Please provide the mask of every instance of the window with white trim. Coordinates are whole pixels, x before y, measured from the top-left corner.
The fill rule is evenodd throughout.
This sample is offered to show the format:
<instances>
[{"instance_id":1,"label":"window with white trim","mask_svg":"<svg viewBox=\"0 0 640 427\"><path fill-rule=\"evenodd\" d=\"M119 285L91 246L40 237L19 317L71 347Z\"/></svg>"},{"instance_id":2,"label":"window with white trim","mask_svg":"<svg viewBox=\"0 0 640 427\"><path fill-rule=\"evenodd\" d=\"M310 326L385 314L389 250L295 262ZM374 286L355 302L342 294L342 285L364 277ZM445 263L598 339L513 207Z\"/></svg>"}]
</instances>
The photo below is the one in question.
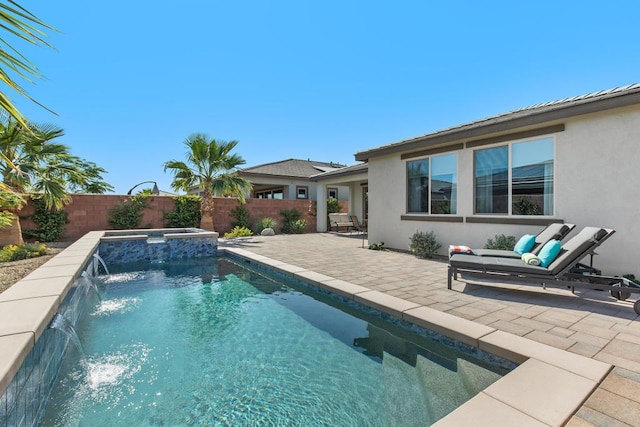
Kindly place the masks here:
<instances>
[{"instance_id":1,"label":"window with white trim","mask_svg":"<svg viewBox=\"0 0 640 427\"><path fill-rule=\"evenodd\" d=\"M475 214L538 215L554 215L553 197L554 189L554 139L550 137L513 143L506 145L478 150L474 151L474 187L475 193L474 210Z\"/></svg>"},{"instance_id":2,"label":"window with white trim","mask_svg":"<svg viewBox=\"0 0 640 427\"><path fill-rule=\"evenodd\" d=\"M307 199L308 197L308 187L304 186L297 186L296 190L297 194L297 199Z\"/></svg>"},{"instance_id":3,"label":"window with white trim","mask_svg":"<svg viewBox=\"0 0 640 427\"><path fill-rule=\"evenodd\" d=\"M407 162L407 213L457 214L457 157L455 153L442 155L429 157Z\"/></svg>"}]
</instances>

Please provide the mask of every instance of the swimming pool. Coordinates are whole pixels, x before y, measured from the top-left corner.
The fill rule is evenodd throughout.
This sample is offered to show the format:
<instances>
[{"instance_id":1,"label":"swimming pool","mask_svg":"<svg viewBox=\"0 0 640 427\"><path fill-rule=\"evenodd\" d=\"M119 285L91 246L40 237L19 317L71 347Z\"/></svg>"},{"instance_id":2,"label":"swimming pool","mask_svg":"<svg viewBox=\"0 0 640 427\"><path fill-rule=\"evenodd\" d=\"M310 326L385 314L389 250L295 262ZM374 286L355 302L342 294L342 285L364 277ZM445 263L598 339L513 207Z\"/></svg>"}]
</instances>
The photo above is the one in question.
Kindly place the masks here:
<instances>
[{"instance_id":1,"label":"swimming pool","mask_svg":"<svg viewBox=\"0 0 640 427\"><path fill-rule=\"evenodd\" d=\"M74 350L65 358L43 420L43 425L377 425L428 425L450 412L505 374L504 370L384 320L338 298L312 292L299 283L245 266L224 256L191 260L174 260L160 264L110 265L111 275L98 277L102 301L96 298L81 318L77 328L86 356L82 361L78 350Z\"/></svg>"}]
</instances>

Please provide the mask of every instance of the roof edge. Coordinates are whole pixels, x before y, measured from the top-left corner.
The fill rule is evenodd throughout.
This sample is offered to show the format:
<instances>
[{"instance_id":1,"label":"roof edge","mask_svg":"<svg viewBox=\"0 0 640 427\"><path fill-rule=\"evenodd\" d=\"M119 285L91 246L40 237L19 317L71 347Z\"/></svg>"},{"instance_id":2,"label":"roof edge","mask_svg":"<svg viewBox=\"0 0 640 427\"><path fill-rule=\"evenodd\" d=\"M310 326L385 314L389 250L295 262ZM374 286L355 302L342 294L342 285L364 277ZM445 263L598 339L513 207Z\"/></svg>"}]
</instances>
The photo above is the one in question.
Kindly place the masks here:
<instances>
[{"instance_id":1,"label":"roof edge","mask_svg":"<svg viewBox=\"0 0 640 427\"><path fill-rule=\"evenodd\" d=\"M414 150L423 149L430 146L457 142L461 140L481 137L489 134L507 131L528 126L533 126L549 122L632 105L640 104L640 85L629 85L616 92L606 91L597 92L590 97L586 95L565 100L542 104L468 123L395 143L356 153L355 160L360 161L366 161L370 158Z\"/></svg>"}]
</instances>

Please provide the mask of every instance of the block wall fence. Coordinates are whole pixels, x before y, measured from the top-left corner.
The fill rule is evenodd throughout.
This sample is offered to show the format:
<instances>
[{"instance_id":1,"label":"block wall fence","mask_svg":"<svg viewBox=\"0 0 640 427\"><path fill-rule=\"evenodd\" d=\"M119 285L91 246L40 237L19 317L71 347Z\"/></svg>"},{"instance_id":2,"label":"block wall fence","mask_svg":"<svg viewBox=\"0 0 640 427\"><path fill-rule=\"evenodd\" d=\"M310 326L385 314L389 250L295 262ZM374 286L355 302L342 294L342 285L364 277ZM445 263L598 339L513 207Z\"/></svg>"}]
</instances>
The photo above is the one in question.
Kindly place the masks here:
<instances>
[{"instance_id":1,"label":"block wall fence","mask_svg":"<svg viewBox=\"0 0 640 427\"><path fill-rule=\"evenodd\" d=\"M109 211L126 200L128 196L113 195L74 194L70 203L63 208L67 211L69 223L60 241L73 241L90 231L110 229L108 222ZM264 217L271 217L281 224L282 220L281 211L295 209L302 213L302 219L307 220L307 232L316 232L316 202L308 200L247 199L246 206L252 223ZM161 228L165 227L163 215L174 210L174 197L168 196L148 196L148 207L144 210L140 228ZM228 213L240 204L236 198L215 198L214 229L222 235L232 229L231 223L235 220ZM37 227L29 217L34 211L34 205L30 202L19 212L22 230L33 229ZM348 202L341 202L343 212L348 212Z\"/></svg>"}]
</instances>

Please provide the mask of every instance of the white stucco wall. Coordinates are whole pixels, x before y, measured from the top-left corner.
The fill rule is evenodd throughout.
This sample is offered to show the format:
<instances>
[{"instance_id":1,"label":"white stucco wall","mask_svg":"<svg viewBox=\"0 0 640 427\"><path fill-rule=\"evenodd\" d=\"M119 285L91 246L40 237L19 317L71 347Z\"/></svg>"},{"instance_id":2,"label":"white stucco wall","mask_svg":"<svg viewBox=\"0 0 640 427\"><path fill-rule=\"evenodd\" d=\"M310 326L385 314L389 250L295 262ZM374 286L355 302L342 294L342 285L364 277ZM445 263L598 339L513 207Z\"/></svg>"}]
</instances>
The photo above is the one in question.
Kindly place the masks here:
<instances>
[{"instance_id":1,"label":"white stucco wall","mask_svg":"<svg viewBox=\"0 0 640 427\"><path fill-rule=\"evenodd\" d=\"M621 274L632 273L640 277L640 265L638 245L640 239L640 106L632 106L557 122L565 124L565 130L555 134L555 214L551 217L578 224L570 237L585 226L596 226L615 229L616 233L598 249L595 264L607 274ZM517 238L526 233L536 234L544 226L435 222L401 220L401 215L406 214L406 160L401 160L399 154L369 159L369 242L384 242L386 247L407 250L411 235L417 231L434 231L437 239L442 245L441 254L445 255L448 244L465 244L474 247L483 247L487 240L498 234L513 235ZM458 150L458 216L473 217L473 149Z\"/></svg>"},{"instance_id":2,"label":"white stucco wall","mask_svg":"<svg viewBox=\"0 0 640 427\"><path fill-rule=\"evenodd\" d=\"M348 213L357 216L361 223L364 219L363 214L364 210L363 203L363 188L367 181L367 173L361 173L344 177L326 178L318 182L317 190L317 211L318 215L317 228L317 232L324 232L328 230L328 225L326 219L326 212L327 188L340 187L339 200L343 202L342 193L347 194L348 206Z\"/></svg>"}]
</instances>

